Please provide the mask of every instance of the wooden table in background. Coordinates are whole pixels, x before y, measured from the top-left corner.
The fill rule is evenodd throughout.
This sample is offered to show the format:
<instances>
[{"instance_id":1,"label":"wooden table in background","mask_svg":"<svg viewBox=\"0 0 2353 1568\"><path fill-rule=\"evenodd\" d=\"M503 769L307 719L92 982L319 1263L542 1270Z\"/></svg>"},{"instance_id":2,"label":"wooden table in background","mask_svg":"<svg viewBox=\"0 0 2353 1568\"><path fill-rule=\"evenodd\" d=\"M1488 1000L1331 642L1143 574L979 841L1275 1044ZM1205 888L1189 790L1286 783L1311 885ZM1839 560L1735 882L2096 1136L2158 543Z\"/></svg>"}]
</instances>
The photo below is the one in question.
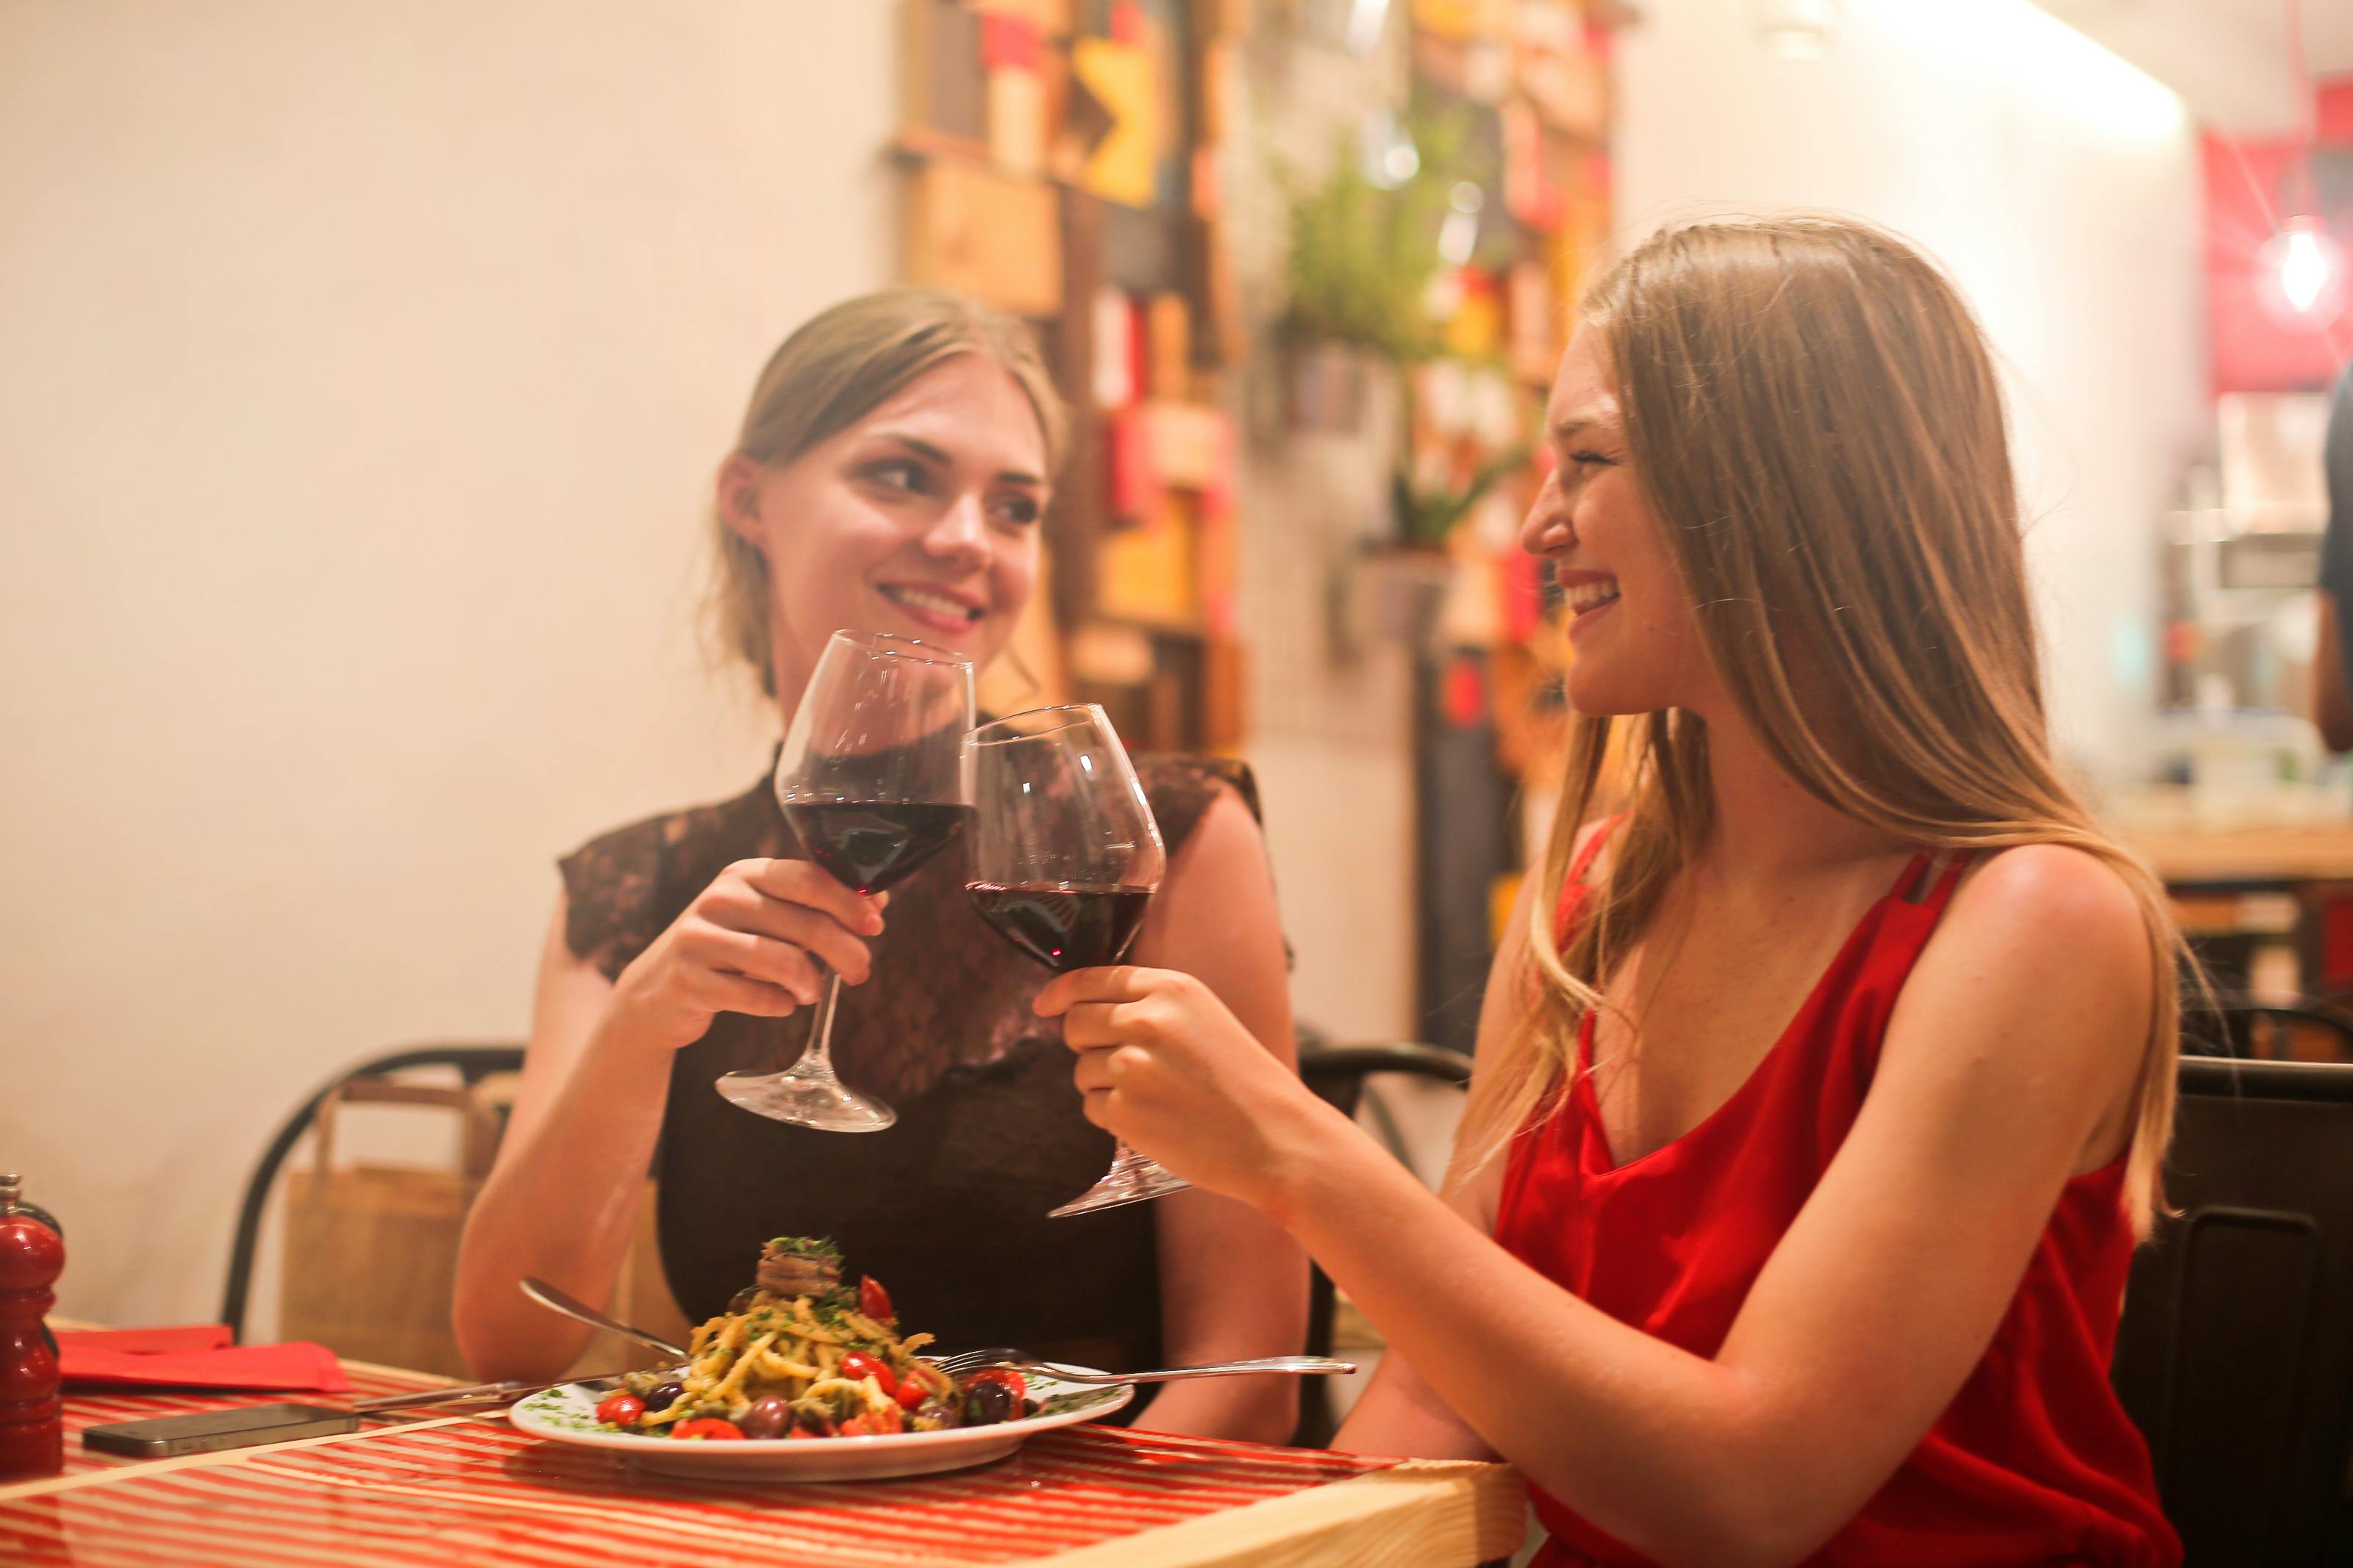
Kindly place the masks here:
<instances>
[{"instance_id":1,"label":"wooden table in background","mask_svg":"<svg viewBox=\"0 0 2353 1568\"><path fill-rule=\"evenodd\" d=\"M2149 859L2162 880L2172 886L2208 884L2288 884L2353 879L2353 822L2322 826L2271 827L2228 831L2176 830L2126 833L2128 844Z\"/></svg>"},{"instance_id":2,"label":"wooden table in background","mask_svg":"<svg viewBox=\"0 0 2353 1568\"><path fill-rule=\"evenodd\" d=\"M58 1477L0 1487L0 1561L47 1568L162 1564L336 1564L340 1568L562 1568L605 1560L677 1568L901 1568L1045 1563L1059 1568L1302 1568L1323 1564L1443 1568L1508 1557L1524 1537L1523 1489L1509 1467L1457 1462L1397 1461L1083 1426L1047 1432L999 1464L937 1476L832 1485L701 1483L645 1475L604 1453L532 1440L492 1415L432 1415L343 1436L173 1459L134 1460L86 1454L78 1438L86 1425L286 1398L336 1404L333 1395L68 1394L68 1471ZM437 1385L444 1379L348 1363L354 1397Z\"/></svg>"}]
</instances>

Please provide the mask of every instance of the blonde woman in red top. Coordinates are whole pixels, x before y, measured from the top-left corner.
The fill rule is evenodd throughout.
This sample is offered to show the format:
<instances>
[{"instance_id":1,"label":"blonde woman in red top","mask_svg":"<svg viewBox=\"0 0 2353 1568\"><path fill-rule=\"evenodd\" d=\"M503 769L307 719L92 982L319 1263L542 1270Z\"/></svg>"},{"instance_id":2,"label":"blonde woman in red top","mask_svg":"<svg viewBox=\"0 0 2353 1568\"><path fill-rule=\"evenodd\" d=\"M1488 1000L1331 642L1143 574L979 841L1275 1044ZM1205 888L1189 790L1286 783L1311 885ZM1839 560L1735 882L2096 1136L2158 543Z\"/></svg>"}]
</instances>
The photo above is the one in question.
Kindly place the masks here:
<instances>
[{"instance_id":1,"label":"blonde woman in red top","mask_svg":"<svg viewBox=\"0 0 2353 1568\"><path fill-rule=\"evenodd\" d=\"M1795 219L1679 228L1642 244L1593 289L1547 406L1553 470L1522 534L1567 591L1577 730L1560 821L1490 979L1467 1123L1445 1192L1435 1196L1269 1059L1197 982L1162 971L1097 969L1060 979L1037 1005L1065 1018L1089 1116L1199 1184L1256 1204L1298 1236L1392 1347L1339 1443L1365 1452L1507 1458L1524 1470L1550 1535L1541 1564L2174 1564L2180 1549L2157 1509L2147 1451L2105 1380L2130 1250L2152 1215L2172 1103L2177 936L2150 873L2097 829L2051 761L1998 382L1977 325L1948 280L1906 245L1857 223ZM1620 800L1596 798L1611 729L1630 729Z\"/></svg>"}]
</instances>

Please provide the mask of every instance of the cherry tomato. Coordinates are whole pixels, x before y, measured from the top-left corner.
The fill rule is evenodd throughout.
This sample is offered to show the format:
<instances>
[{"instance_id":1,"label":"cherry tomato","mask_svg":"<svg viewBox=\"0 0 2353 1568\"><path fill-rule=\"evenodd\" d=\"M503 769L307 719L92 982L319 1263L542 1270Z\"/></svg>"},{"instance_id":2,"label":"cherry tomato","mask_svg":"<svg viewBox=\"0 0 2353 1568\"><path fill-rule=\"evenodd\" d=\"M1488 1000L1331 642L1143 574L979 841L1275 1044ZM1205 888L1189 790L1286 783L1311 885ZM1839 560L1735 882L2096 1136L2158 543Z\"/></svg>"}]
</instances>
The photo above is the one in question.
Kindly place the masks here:
<instances>
[{"instance_id":1,"label":"cherry tomato","mask_svg":"<svg viewBox=\"0 0 2353 1568\"><path fill-rule=\"evenodd\" d=\"M626 1392L615 1392L596 1406L595 1414L597 1421L619 1426L632 1426L646 1411L644 1401Z\"/></svg>"},{"instance_id":2,"label":"cherry tomato","mask_svg":"<svg viewBox=\"0 0 2353 1568\"><path fill-rule=\"evenodd\" d=\"M883 1409L864 1412L841 1423L838 1434L844 1436L889 1435L906 1430L904 1415L896 1405Z\"/></svg>"},{"instance_id":3,"label":"cherry tomato","mask_svg":"<svg viewBox=\"0 0 2353 1568\"><path fill-rule=\"evenodd\" d=\"M931 1397L931 1390L916 1377L910 1376L900 1384L895 1395L898 1405L904 1410L912 1412Z\"/></svg>"},{"instance_id":4,"label":"cherry tomato","mask_svg":"<svg viewBox=\"0 0 2353 1568\"><path fill-rule=\"evenodd\" d=\"M1013 1396L1017 1408L1027 1396L1026 1379L1019 1370L1000 1367L985 1369L969 1374L963 1380L967 1388L976 1384L994 1383L1002 1385Z\"/></svg>"},{"instance_id":5,"label":"cherry tomato","mask_svg":"<svg viewBox=\"0 0 2353 1568\"><path fill-rule=\"evenodd\" d=\"M885 1396L895 1396L899 1381L892 1369L881 1360L863 1351L852 1351L843 1356L840 1364L840 1376L856 1382L871 1375Z\"/></svg>"},{"instance_id":6,"label":"cherry tomato","mask_svg":"<svg viewBox=\"0 0 2353 1568\"><path fill-rule=\"evenodd\" d=\"M884 1287L870 1276L861 1276L859 1289L860 1310L861 1314L879 1322L890 1322L894 1317L892 1301Z\"/></svg>"},{"instance_id":7,"label":"cherry tomato","mask_svg":"<svg viewBox=\"0 0 2353 1568\"><path fill-rule=\"evenodd\" d=\"M671 1431L675 1439L743 1440L744 1434L732 1422L722 1418L702 1417L679 1423Z\"/></svg>"}]
</instances>

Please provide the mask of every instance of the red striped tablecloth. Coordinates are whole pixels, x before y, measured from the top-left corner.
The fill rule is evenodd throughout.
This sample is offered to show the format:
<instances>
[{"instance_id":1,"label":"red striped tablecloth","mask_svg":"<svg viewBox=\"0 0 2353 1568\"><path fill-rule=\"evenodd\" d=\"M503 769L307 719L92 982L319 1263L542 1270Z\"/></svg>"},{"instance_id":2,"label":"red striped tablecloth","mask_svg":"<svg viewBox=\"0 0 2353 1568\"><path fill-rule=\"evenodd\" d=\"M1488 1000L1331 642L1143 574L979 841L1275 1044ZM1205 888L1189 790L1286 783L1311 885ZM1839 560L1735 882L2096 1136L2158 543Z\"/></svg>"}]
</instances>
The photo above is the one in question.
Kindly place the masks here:
<instances>
[{"instance_id":1,"label":"red striped tablecloth","mask_svg":"<svg viewBox=\"0 0 2353 1568\"><path fill-rule=\"evenodd\" d=\"M164 1460L115 1460L84 1455L77 1438L85 1425L276 1398L280 1395L69 1395L68 1473L0 1489L0 1562L37 1568L333 1563L339 1568L559 1568L607 1561L699 1568L889 1568L1048 1563L1065 1568L1207 1568L1208 1564L1457 1566L1507 1555L1520 1542L1524 1507L1517 1480L1506 1467L1393 1460L1082 1426L1040 1435L1007 1461L948 1475L831 1485L691 1481L643 1474L609 1454L530 1439L499 1415L445 1415L300 1443ZM429 1385L443 1380L353 1364L353 1396Z\"/></svg>"},{"instance_id":2,"label":"red striped tablecloth","mask_svg":"<svg viewBox=\"0 0 2353 1568\"><path fill-rule=\"evenodd\" d=\"M69 1393L65 1401L65 1474L69 1476L99 1469L111 1469L148 1462L137 1458L88 1450L81 1446L80 1433L89 1426L269 1403L300 1403L342 1407L357 1399L423 1389L450 1381L438 1376L354 1362L342 1363L352 1386L343 1394L292 1392L271 1394L191 1390L180 1391L92 1390Z\"/></svg>"}]
</instances>

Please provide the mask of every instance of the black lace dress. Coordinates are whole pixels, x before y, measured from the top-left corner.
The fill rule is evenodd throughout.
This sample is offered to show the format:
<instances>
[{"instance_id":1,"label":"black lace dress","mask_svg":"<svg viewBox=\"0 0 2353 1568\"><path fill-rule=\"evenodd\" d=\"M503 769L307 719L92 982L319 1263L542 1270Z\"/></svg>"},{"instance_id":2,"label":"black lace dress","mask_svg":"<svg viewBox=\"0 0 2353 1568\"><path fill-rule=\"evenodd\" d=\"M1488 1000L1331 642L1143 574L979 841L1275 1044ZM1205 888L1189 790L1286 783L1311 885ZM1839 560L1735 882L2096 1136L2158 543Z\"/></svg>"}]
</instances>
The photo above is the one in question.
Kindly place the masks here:
<instances>
[{"instance_id":1,"label":"black lace dress","mask_svg":"<svg viewBox=\"0 0 2353 1568\"><path fill-rule=\"evenodd\" d=\"M782 1069L801 1051L810 1010L776 1020L727 1013L675 1058L656 1162L659 1250L670 1286L691 1321L702 1321L750 1280L763 1242L780 1235L831 1236L843 1248L850 1274L871 1273L888 1286L902 1321L953 1348L1011 1343L1050 1358L1115 1370L1163 1364L1154 1204L1059 1219L1045 1216L1104 1173L1113 1142L1084 1120L1058 1026L1035 1018L1028 1005L1050 976L983 923L964 889L964 856L953 847L894 889L869 982L841 990L832 1050L840 1077L895 1108L898 1123L881 1133L848 1135L785 1125L734 1108L712 1087L727 1071ZM571 951L616 978L730 862L804 854L764 779L734 800L648 819L598 837L563 860ZM1232 786L1256 812L1253 781L1238 763L1143 757L1137 767L1172 858L1220 790Z\"/></svg>"}]
</instances>

